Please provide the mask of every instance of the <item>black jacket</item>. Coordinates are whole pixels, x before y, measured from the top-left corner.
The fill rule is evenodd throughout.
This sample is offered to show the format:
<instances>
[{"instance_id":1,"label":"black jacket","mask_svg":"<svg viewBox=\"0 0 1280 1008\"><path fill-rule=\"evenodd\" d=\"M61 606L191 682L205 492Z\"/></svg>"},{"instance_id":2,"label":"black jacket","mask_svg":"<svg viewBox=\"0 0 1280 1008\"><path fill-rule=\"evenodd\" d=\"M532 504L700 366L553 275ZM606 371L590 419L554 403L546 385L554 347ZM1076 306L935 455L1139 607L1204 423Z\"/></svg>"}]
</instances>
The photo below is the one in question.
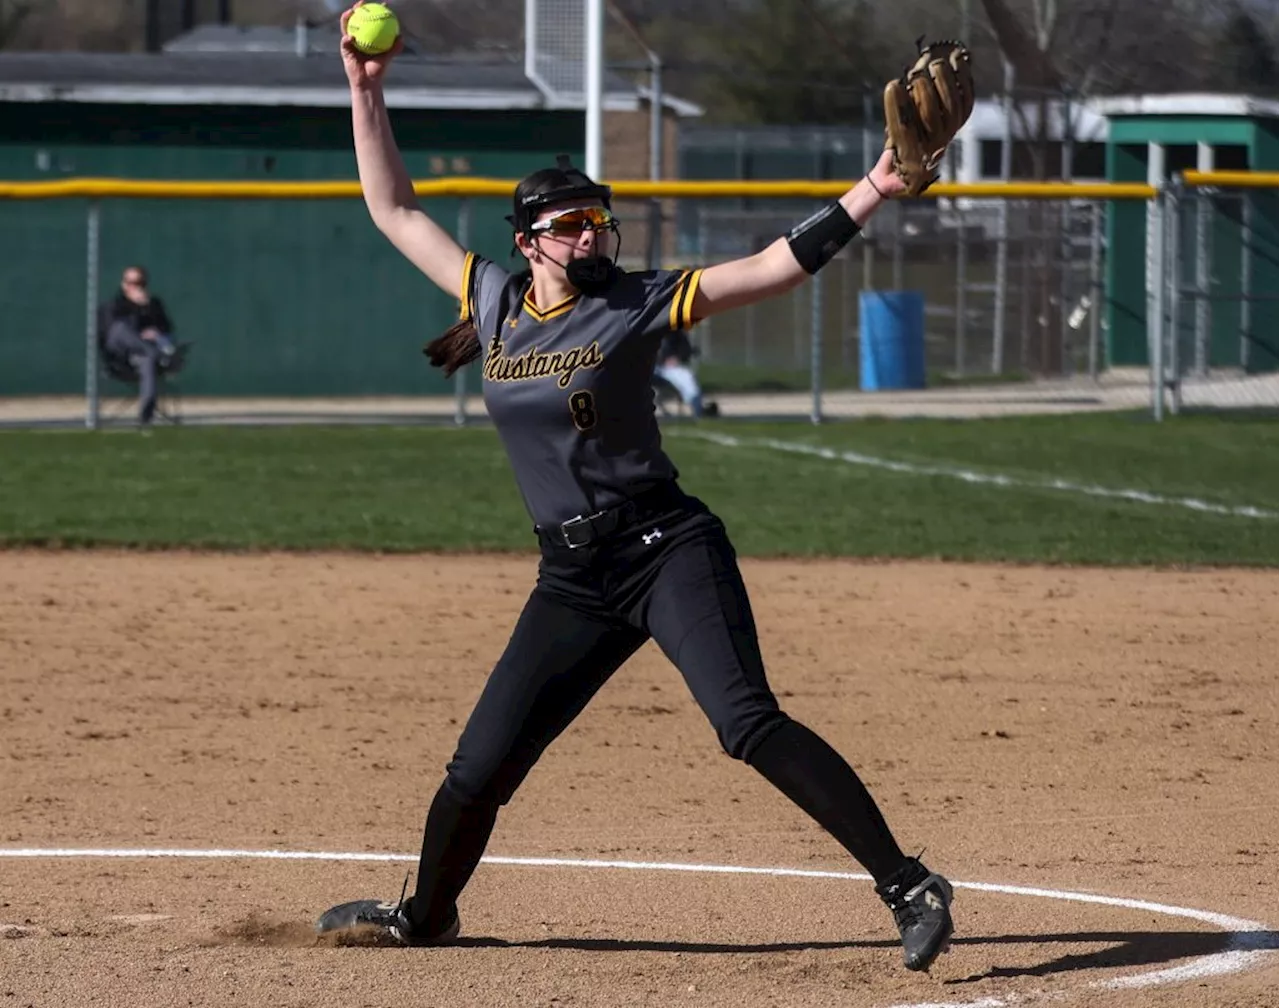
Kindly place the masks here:
<instances>
[{"instance_id":1,"label":"black jacket","mask_svg":"<svg viewBox=\"0 0 1280 1008\"><path fill-rule=\"evenodd\" d=\"M147 305L138 305L127 298L123 293L119 293L114 299L103 305L100 317L100 339L104 339L112 324L118 321L127 321L136 334L150 328L154 328L165 334L172 334L173 326L161 298L153 295Z\"/></svg>"}]
</instances>

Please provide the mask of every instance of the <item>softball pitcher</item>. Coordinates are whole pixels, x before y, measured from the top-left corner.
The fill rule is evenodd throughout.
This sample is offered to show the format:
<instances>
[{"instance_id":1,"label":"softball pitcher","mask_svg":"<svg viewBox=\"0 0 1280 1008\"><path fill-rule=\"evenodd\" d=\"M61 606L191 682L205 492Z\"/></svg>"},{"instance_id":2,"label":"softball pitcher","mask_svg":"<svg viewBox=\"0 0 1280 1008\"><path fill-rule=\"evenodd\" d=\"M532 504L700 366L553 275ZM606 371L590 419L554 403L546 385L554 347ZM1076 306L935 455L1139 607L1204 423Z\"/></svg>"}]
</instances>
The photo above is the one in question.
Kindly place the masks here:
<instances>
[{"instance_id":1,"label":"softball pitcher","mask_svg":"<svg viewBox=\"0 0 1280 1008\"><path fill-rule=\"evenodd\" d=\"M446 373L479 359L486 405L509 457L541 550L537 582L464 729L427 814L414 893L398 901L358 900L330 908L316 925L323 932L361 925L381 928L402 945L442 945L459 935L458 899L481 859L499 814L543 753L635 651L652 638L681 673L728 754L752 767L828 831L870 874L897 924L908 969L927 970L952 936L952 885L901 850L874 801L850 765L824 740L781 710L766 678L749 601L725 527L705 504L681 491L674 466L662 448L649 382L663 336L716 314L787 292L815 273L855 236L883 199L905 190L890 150L852 190L756 255L702 269L625 272L616 265L619 234L610 192L564 159L529 176L516 187L510 221L523 269L516 273L462 248L418 206L392 132L382 92L382 80L397 50L371 58L356 52L345 32L347 11L341 52L351 87L355 151L366 204L377 228L437 285L460 298L461 319L424 351Z\"/></svg>"}]
</instances>

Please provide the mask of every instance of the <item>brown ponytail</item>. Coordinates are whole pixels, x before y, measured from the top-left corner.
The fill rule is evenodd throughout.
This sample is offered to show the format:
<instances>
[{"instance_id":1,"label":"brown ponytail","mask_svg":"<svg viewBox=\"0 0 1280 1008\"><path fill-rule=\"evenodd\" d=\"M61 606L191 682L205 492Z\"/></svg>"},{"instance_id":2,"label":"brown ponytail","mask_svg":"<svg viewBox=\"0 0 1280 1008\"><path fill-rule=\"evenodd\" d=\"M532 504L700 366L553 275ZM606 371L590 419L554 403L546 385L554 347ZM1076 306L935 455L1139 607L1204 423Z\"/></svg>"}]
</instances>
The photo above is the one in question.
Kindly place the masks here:
<instances>
[{"instance_id":1,"label":"brown ponytail","mask_svg":"<svg viewBox=\"0 0 1280 1008\"><path fill-rule=\"evenodd\" d=\"M425 346L422 351L430 360L431 366L442 368L446 377L451 377L457 370L474 361L480 356L480 344L478 334L473 321L467 317L455 323L443 334Z\"/></svg>"}]
</instances>

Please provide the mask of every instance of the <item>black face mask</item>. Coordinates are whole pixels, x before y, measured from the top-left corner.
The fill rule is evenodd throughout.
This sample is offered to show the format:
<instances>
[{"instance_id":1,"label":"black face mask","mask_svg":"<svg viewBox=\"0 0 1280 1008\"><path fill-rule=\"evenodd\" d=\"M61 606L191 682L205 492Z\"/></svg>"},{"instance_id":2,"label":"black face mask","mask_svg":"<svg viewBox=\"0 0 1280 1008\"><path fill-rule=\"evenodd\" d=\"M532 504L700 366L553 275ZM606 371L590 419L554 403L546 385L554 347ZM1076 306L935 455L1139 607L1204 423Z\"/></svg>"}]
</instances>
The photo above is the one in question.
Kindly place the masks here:
<instances>
[{"instance_id":1,"label":"black face mask","mask_svg":"<svg viewBox=\"0 0 1280 1008\"><path fill-rule=\"evenodd\" d=\"M586 295L597 295L606 291L616 278L618 270L613 260L606 256L597 255L589 257L571 260L565 267L566 277L573 286Z\"/></svg>"},{"instance_id":2,"label":"black face mask","mask_svg":"<svg viewBox=\"0 0 1280 1008\"><path fill-rule=\"evenodd\" d=\"M572 259L566 264L558 264L564 270L569 283L582 293L589 296L597 296L608 290L620 272L615 262L620 252L621 240L620 233L615 229L610 231L615 240L612 256L598 254L578 259Z\"/></svg>"}]
</instances>

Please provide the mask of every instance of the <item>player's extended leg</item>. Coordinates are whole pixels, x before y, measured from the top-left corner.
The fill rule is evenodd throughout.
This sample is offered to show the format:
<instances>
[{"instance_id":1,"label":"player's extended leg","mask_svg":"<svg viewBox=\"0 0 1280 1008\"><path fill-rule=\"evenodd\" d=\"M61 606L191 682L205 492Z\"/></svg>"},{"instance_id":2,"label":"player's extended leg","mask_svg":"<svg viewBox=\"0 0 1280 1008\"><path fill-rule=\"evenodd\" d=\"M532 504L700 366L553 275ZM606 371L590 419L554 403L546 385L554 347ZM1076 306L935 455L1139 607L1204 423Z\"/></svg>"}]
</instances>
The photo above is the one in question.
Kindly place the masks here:
<instances>
[{"instance_id":1,"label":"player's extended leg","mask_svg":"<svg viewBox=\"0 0 1280 1008\"><path fill-rule=\"evenodd\" d=\"M821 737L780 710L768 684L750 604L733 549L719 519L704 515L673 535L647 596L643 623L664 652L680 670L695 697L711 721L726 752L752 766L838 840L875 877L877 891L894 912L903 937L905 962L911 969L927 969L951 935L951 885L902 852L874 800L850 765Z\"/></svg>"},{"instance_id":2,"label":"player's extended leg","mask_svg":"<svg viewBox=\"0 0 1280 1008\"><path fill-rule=\"evenodd\" d=\"M477 865L501 805L508 802L546 748L568 727L607 680L647 639L647 635L630 627L587 616L550 593L535 588L463 732L427 819L412 911L415 920L429 926L446 915Z\"/></svg>"},{"instance_id":3,"label":"player's extended leg","mask_svg":"<svg viewBox=\"0 0 1280 1008\"><path fill-rule=\"evenodd\" d=\"M633 627L589 614L540 586L532 592L508 642L467 722L427 816L414 894L402 904L381 904L369 900L340 905L327 913L318 926L322 931L362 924L379 925L405 944L432 944L452 938L458 932L456 901L478 865L502 805L508 802L546 748L567 728L611 675L647 640L647 635Z\"/></svg>"}]
</instances>

